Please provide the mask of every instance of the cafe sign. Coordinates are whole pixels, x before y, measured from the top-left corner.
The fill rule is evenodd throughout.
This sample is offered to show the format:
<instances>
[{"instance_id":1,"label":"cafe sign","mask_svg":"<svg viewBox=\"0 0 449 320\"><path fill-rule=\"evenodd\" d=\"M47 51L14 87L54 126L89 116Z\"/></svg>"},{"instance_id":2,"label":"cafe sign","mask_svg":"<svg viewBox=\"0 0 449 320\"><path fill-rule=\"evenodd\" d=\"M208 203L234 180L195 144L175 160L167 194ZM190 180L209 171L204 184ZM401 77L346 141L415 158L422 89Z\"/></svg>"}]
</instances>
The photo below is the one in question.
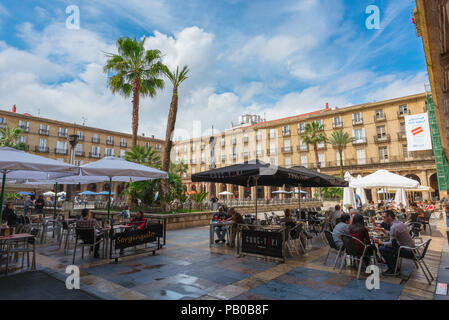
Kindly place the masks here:
<instances>
[{"instance_id":1,"label":"cafe sign","mask_svg":"<svg viewBox=\"0 0 449 320\"><path fill-rule=\"evenodd\" d=\"M283 257L282 248L283 240L281 232L255 231L257 230L247 230L243 229L242 232L242 252L246 253L257 254L261 255L281 258Z\"/></svg>"},{"instance_id":2,"label":"cafe sign","mask_svg":"<svg viewBox=\"0 0 449 320\"><path fill-rule=\"evenodd\" d=\"M144 244L146 243L155 242L160 235L160 231L158 227L155 226L142 229L130 230L125 231L114 235L115 249L124 249L126 248Z\"/></svg>"}]
</instances>

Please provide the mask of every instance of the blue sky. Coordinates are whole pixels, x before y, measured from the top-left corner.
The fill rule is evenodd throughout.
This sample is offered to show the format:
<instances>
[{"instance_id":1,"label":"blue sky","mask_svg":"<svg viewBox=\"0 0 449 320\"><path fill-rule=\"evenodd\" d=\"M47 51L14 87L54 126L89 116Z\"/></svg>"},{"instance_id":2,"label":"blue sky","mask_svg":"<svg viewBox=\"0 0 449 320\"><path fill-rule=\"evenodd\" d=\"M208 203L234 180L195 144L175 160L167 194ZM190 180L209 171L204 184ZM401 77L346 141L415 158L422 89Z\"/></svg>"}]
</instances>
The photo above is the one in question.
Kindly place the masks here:
<instances>
[{"instance_id":1,"label":"blue sky","mask_svg":"<svg viewBox=\"0 0 449 320\"><path fill-rule=\"evenodd\" d=\"M417 37L411 18L414 0L299 0L293 1L211 0L146 0L48 1L3 1L0 5L0 81L1 109L8 109L15 103L19 111L79 123L84 116L88 125L129 132L131 120L131 100L110 93L106 85L106 76L103 72L104 52L114 52L116 39L122 36L147 37L147 47L160 49L164 54L164 62L171 67L188 64L191 70L190 78L181 86L178 129L190 134L194 121L201 121L202 131L212 125L223 130L241 114L249 112L265 115L268 120L321 109L328 101L333 108L397 97L421 92L428 81L421 39ZM170 98L170 86L167 82L167 87L153 99L143 99L141 105L140 132L163 137ZM381 21L380 30L368 30L365 25L367 5L379 6ZM66 9L70 5L77 5L80 11L80 30L69 30L65 27Z\"/></svg>"}]
</instances>

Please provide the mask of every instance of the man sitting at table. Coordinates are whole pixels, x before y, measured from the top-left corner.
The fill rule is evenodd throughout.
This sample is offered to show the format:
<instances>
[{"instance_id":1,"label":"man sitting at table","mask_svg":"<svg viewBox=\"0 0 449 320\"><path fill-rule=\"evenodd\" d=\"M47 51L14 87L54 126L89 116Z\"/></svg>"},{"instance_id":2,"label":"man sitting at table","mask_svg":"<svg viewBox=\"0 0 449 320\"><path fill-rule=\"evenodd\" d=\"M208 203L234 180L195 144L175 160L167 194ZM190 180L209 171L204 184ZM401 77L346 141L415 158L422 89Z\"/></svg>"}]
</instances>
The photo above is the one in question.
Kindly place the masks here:
<instances>
[{"instance_id":1,"label":"man sitting at table","mask_svg":"<svg viewBox=\"0 0 449 320\"><path fill-rule=\"evenodd\" d=\"M336 204L338 205L335 205L335 210L330 212L330 216L329 219L332 226L333 227L335 227L337 223L338 223L340 218L343 213L343 212L341 209L340 205Z\"/></svg>"},{"instance_id":2,"label":"man sitting at table","mask_svg":"<svg viewBox=\"0 0 449 320\"><path fill-rule=\"evenodd\" d=\"M218 209L218 213L217 211L212 217L211 223L217 223L226 221L229 217L228 216L225 212L223 207L221 205ZM220 242L225 243L225 239L227 227L224 225L218 225L213 227L213 228L216 233L218 238L215 242L215 243L219 243Z\"/></svg>"},{"instance_id":3,"label":"man sitting at table","mask_svg":"<svg viewBox=\"0 0 449 320\"><path fill-rule=\"evenodd\" d=\"M81 213L81 217L76 223L76 227L79 228L94 228L94 229L96 233L96 239L98 240L103 236L102 231L102 227L99 222L95 219L91 218L91 213L89 209L83 209ZM94 253L94 257L97 258L99 257L99 244L98 242L95 246Z\"/></svg>"},{"instance_id":4,"label":"man sitting at table","mask_svg":"<svg viewBox=\"0 0 449 320\"><path fill-rule=\"evenodd\" d=\"M415 211L415 213L419 216L417 217L421 219L425 218L425 211L421 208L415 203L412 203L411 205L411 209Z\"/></svg>"},{"instance_id":5,"label":"man sitting at table","mask_svg":"<svg viewBox=\"0 0 449 320\"><path fill-rule=\"evenodd\" d=\"M235 247L235 241L238 231L238 225L244 223L244 220L241 214L237 212L234 208L230 208L227 213L231 216L225 221L232 221L232 229L231 238L228 244L231 248Z\"/></svg>"},{"instance_id":6,"label":"man sitting at table","mask_svg":"<svg viewBox=\"0 0 449 320\"><path fill-rule=\"evenodd\" d=\"M339 249L343 247L343 241L341 240L341 236L344 235L348 235L349 233L349 228L351 217L347 214L342 214L340 218L340 222L337 224L333 230L333 238L336 245Z\"/></svg>"},{"instance_id":7,"label":"man sitting at table","mask_svg":"<svg viewBox=\"0 0 449 320\"><path fill-rule=\"evenodd\" d=\"M390 232L382 228L376 227L373 229L386 233L390 237L389 241L385 242L377 238L373 238L375 243L379 244L379 250L382 256L385 260L388 267L388 270L383 273L383 275L388 276L394 275L394 269L395 269L398 252L400 246L405 246L413 248L415 247L415 243L411 237L408 229L403 222L396 220L394 212L388 209L385 213L385 221L390 227ZM413 257L413 253L409 250L401 250L401 257L408 258Z\"/></svg>"},{"instance_id":8,"label":"man sitting at table","mask_svg":"<svg viewBox=\"0 0 449 320\"><path fill-rule=\"evenodd\" d=\"M18 217L15 212L14 209L14 207L12 202L8 202L6 205L5 209L3 211L2 220L7 222L9 228L10 227L16 227L16 226L18 223Z\"/></svg>"}]
</instances>

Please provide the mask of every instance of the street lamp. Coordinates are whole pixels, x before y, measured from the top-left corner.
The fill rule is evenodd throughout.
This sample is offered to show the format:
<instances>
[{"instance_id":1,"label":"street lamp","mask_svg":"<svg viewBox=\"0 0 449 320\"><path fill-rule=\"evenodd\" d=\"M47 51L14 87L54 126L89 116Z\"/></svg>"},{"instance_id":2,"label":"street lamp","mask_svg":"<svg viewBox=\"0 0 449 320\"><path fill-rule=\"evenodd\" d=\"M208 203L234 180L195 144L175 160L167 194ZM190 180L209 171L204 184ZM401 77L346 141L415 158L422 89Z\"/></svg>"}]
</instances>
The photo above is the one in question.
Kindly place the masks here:
<instances>
[{"instance_id":1,"label":"street lamp","mask_svg":"<svg viewBox=\"0 0 449 320\"><path fill-rule=\"evenodd\" d=\"M70 164L73 165L75 164L75 148L78 143L79 136L76 134L73 134L69 135L69 142L71 147L70 154ZM67 201L71 201L72 195L72 187L71 185L67 185L67 190L66 199Z\"/></svg>"}]
</instances>

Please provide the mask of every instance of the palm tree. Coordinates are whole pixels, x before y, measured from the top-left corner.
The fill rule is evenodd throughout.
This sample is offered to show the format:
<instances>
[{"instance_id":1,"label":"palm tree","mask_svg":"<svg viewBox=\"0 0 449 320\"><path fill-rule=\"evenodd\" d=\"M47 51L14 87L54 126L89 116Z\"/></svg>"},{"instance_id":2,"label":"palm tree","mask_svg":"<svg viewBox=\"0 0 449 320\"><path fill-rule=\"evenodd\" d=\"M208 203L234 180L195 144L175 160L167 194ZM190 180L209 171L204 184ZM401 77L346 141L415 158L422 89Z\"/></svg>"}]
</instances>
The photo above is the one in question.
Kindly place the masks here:
<instances>
[{"instance_id":1,"label":"palm tree","mask_svg":"<svg viewBox=\"0 0 449 320\"><path fill-rule=\"evenodd\" d=\"M139 41L125 37L117 39L117 46L118 54L106 53L108 59L104 67L104 73L113 73L108 79L108 84L112 92L121 94L128 98L132 94L132 101L133 105L132 114L132 146L137 146L137 139L139 115L139 103L140 95L154 97L157 89L163 89L164 83L160 77L163 72L163 65L161 62L161 54L159 50L147 50L144 48L145 38Z\"/></svg>"},{"instance_id":2,"label":"palm tree","mask_svg":"<svg viewBox=\"0 0 449 320\"><path fill-rule=\"evenodd\" d=\"M339 153L340 164L341 176L342 177L344 176L343 163L343 152L346 147L347 144L350 143L354 140L348 133L340 129L341 130L335 131L333 132L331 138L329 139L329 143L333 145L334 149L335 147Z\"/></svg>"},{"instance_id":3,"label":"palm tree","mask_svg":"<svg viewBox=\"0 0 449 320\"><path fill-rule=\"evenodd\" d=\"M150 145L148 148L141 146L134 146L130 151L126 151L124 157L125 160L133 162L152 167L157 168L161 168L161 160L160 153L154 149Z\"/></svg>"},{"instance_id":4,"label":"palm tree","mask_svg":"<svg viewBox=\"0 0 449 320\"><path fill-rule=\"evenodd\" d=\"M5 147L19 148L17 147L22 144L18 142L18 141L22 132L22 130L18 127L14 127L10 128L7 124L2 128L0 130L0 146Z\"/></svg>"},{"instance_id":5,"label":"palm tree","mask_svg":"<svg viewBox=\"0 0 449 320\"><path fill-rule=\"evenodd\" d=\"M313 145L314 153L317 166L317 168L319 163L318 150L318 144L324 142L325 144L328 140L324 132L323 131L323 125L316 121L312 121L314 122L308 123L305 126L305 130L304 135L301 136L301 139L304 144L309 145Z\"/></svg>"},{"instance_id":6,"label":"palm tree","mask_svg":"<svg viewBox=\"0 0 449 320\"><path fill-rule=\"evenodd\" d=\"M189 71L188 67L185 65L179 73L179 67L177 67L175 72L170 71L168 67L164 66L164 73L169 80L173 86L173 90L168 117L166 131L165 145L163 157L162 170L168 172L170 168L170 155L172 147L172 135L174 131L175 127L177 114L178 104L178 88L180 84L188 78L187 75ZM162 183L162 190L165 195L169 190L168 181L164 180Z\"/></svg>"}]
</instances>

